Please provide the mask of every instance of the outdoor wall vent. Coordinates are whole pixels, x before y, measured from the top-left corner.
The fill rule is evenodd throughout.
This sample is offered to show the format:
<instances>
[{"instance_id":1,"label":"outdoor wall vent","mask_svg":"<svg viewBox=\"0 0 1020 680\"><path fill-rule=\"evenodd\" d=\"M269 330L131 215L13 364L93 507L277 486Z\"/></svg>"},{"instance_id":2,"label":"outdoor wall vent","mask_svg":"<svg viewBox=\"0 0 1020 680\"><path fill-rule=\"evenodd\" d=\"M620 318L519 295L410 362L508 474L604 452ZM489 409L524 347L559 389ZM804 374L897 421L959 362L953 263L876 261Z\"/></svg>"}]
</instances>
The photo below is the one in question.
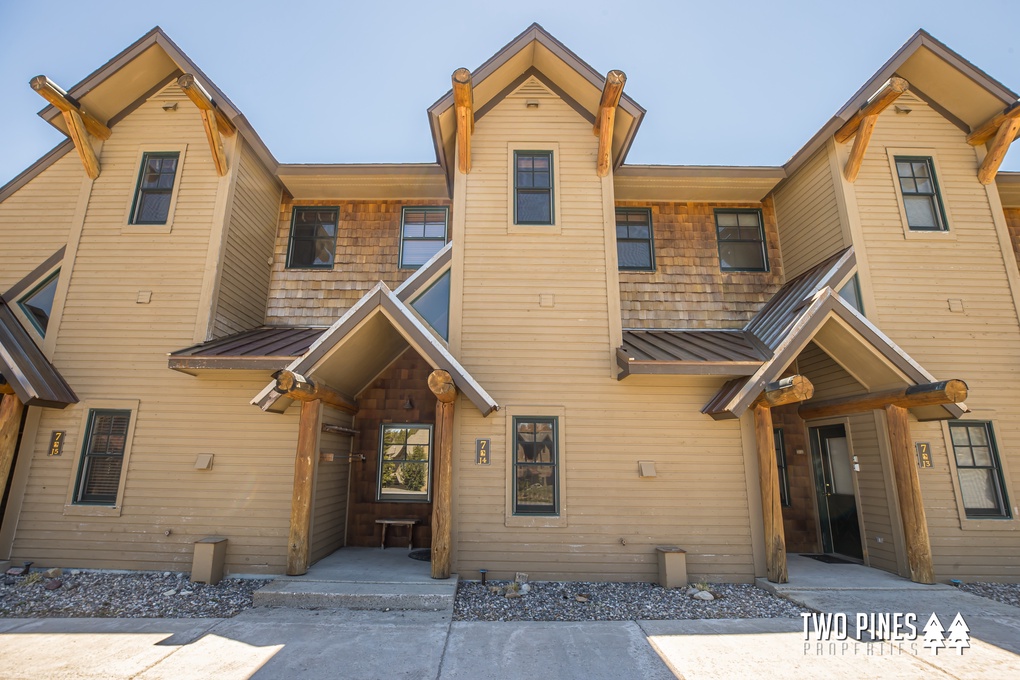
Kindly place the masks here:
<instances>
[{"instance_id":1,"label":"outdoor wall vent","mask_svg":"<svg viewBox=\"0 0 1020 680\"><path fill-rule=\"evenodd\" d=\"M639 469L639 476L643 478L646 477L656 477L657 475L654 461L638 461Z\"/></svg>"}]
</instances>

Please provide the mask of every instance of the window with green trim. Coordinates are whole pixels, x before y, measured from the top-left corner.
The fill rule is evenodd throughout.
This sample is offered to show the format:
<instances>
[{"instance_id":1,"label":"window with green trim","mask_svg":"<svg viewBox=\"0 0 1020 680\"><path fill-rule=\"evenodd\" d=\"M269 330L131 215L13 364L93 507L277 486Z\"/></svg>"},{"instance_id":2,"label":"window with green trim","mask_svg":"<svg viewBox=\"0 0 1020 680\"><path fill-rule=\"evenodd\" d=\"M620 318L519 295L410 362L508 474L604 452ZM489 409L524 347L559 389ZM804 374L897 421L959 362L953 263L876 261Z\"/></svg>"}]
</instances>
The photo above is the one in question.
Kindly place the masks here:
<instances>
[{"instance_id":1,"label":"window with green trim","mask_svg":"<svg viewBox=\"0 0 1020 680\"><path fill-rule=\"evenodd\" d=\"M18 305L31 321L40 334L45 336L48 326L48 322L51 315L59 274L58 269L32 290L18 300Z\"/></svg>"},{"instance_id":2,"label":"window with green trim","mask_svg":"<svg viewBox=\"0 0 1020 680\"><path fill-rule=\"evenodd\" d=\"M411 302L411 306L444 340L448 340L450 299L450 286L451 276L448 269L427 289Z\"/></svg>"},{"instance_id":3,"label":"window with green trim","mask_svg":"<svg viewBox=\"0 0 1020 680\"><path fill-rule=\"evenodd\" d=\"M180 154L176 152L144 152L129 223L141 225L162 225L167 223Z\"/></svg>"},{"instance_id":4,"label":"window with green trim","mask_svg":"<svg viewBox=\"0 0 1020 680\"><path fill-rule=\"evenodd\" d=\"M774 442L776 454L779 486L781 505L787 507L791 506L789 487L788 473L786 459L785 448L784 433L782 428L774 428Z\"/></svg>"},{"instance_id":5,"label":"window with green trim","mask_svg":"<svg viewBox=\"0 0 1020 680\"><path fill-rule=\"evenodd\" d=\"M380 430L380 445L377 494L377 501L403 501L426 502L431 501L431 472L432 424L382 424Z\"/></svg>"},{"instance_id":6,"label":"window with green trim","mask_svg":"<svg viewBox=\"0 0 1020 680\"><path fill-rule=\"evenodd\" d=\"M720 264L721 270L725 272L765 272L769 270L761 209L715 209L715 216Z\"/></svg>"},{"instance_id":7,"label":"window with green trim","mask_svg":"<svg viewBox=\"0 0 1020 680\"><path fill-rule=\"evenodd\" d=\"M967 518L1010 518L1007 494L991 423L986 421L967 421L949 422L949 425L963 504Z\"/></svg>"},{"instance_id":8,"label":"window with green trim","mask_svg":"<svg viewBox=\"0 0 1020 680\"><path fill-rule=\"evenodd\" d=\"M446 245L447 237L447 208L404 208L402 214L400 260L400 268L420 268Z\"/></svg>"},{"instance_id":9,"label":"window with green trim","mask_svg":"<svg viewBox=\"0 0 1020 680\"><path fill-rule=\"evenodd\" d=\"M616 234L619 269L625 271L654 271L655 267L651 211L646 208L616 208Z\"/></svg>"},{"instance_id":10,"label":"window with green trim","mask_svg":"<svg viewBox=\"0 0 1020 680\"><path fill-rule=\"evenodd\" d=\"M339 209L329 207L295 207L293 212L287 263L287 268L333 268L336 244Z\"/></svg>"},{"instance_id":11,"label":"window with green trim","mask_svg":"<svg viewBox=\"0 0 1020 680\"><path fill-rule=\"evenodd\" d=\"M515 172L514 187L514 223L521 225L553 225L553 153L549 151L514 151Z\"/></svg>"},{"instance_id":12,"label":"window with green trim","mask_svg":"<svg viewBox=\"0 0 1020 680\"><path fill-rule=\"evenodd\" d=\"M131 414L129 410L104 410L94 409L89 411L82 455L73 500L77 504L116 505Z\"/></svg>"},{"instance_id":13,"label":"window with green trim","mask_svg":"<svg viewBox=\"0 0 1020 680\"><path fill-rule=\"evenodd\" d=\"M896 170L909 229L915 231L948 231L932 157L895 157Z\"/></svg>"},{"instance_id":14,"label":"window with green trim","mask_svg":"<svg viewBox=\"0 0 1020 680\"><path fill-rule=\"evenodd\" d=\"M554 417L543 417L515 416L512 421L515 435L514 474L513 483L514 515L555 515L559 514L558 481L558 419Z\"/></svg>"}]
</instances>

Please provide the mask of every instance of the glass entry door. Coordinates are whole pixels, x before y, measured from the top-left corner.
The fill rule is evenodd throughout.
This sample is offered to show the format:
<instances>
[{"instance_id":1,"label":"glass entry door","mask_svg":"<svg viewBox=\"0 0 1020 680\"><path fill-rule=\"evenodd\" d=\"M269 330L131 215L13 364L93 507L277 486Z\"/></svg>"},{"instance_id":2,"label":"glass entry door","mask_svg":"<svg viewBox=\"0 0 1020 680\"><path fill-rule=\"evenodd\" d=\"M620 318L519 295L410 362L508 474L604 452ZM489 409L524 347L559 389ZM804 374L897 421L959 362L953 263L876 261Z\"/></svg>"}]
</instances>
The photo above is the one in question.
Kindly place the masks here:
<instances>
[{"instance_id":1,"label":"glass entry door","mask_svg":"<svg viewBox=\"0 0 1020 680\"><path fill-rule=\"evenodd\" d=\"M818 502L818 510L823 552L839 554L863 560L860 528L853 482L853 459L844 425L839 425L811 428L812 463Z\"/></svg>"}]
</instances>

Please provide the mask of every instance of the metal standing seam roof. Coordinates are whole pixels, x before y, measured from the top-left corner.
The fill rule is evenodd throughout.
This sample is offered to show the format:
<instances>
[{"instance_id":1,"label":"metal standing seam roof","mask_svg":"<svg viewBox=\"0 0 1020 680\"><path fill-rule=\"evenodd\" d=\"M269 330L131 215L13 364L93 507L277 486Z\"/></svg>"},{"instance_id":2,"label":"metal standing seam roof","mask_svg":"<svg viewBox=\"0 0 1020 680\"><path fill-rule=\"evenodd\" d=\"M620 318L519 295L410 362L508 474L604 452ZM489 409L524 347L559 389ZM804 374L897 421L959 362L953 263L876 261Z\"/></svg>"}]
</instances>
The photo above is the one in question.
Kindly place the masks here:
<instances>
[{"instance_id":1,"label":"metal standing seam roof","mask_svg":"<svg viewBox=\"0 0 1020 680\"><path fill-rule=\"evenodd\" d=\"M677 331L632 329L623 331L623 344L617 351L617 362L622 371L621 377L631 373L678 372L702 374L750 375L768 358L768 354L752 335L744 331L706 330Z\"/></svg>"},{"instance_id":2,"label":"metal standing seam roof","mask_svg":"<svg viewBox=\"0 0 1020 680\"><path fill-rule=\"evenodd\" d=\"M294 327L264 326L256 329L201 343L169 354L168 367L177 370L202 369L254 369L276 370L286 367L294 358L303 354L325 331L325 327Z\"/></svg>"},{"instance_id":3,"label":"metal standing seam roof","mask_svg":"<svg viewBox=\"0 0 1020 680\"><path fill-rule=\"evenodd\" d=\"M79 401L76 395L58 371L46 358L22 326L6 302L0 299L0 374L13 389L22 403L28 406L38 406L62 408Z\"/></svg>"}]
</instances>

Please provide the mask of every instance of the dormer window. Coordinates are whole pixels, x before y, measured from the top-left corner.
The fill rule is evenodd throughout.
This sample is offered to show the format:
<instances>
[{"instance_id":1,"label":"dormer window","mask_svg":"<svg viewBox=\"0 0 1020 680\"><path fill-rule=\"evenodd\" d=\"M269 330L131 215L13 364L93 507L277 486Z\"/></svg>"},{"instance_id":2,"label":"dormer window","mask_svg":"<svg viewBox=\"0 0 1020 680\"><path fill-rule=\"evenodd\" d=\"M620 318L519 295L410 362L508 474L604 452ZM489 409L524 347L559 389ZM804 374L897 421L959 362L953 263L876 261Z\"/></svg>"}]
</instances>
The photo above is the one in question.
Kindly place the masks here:
<instances>
[{"instance_id":1,"label":"dormer window","mask_svg":"<svg viewBox=\"0 0 1020 680\"><path fill-rule=\"evenodd\" d=\"M514 151L515 172L514 189L514 223L521 225L553 225L553 155L551 151Z\"/></svg>"},{"instance_id":2,"label":"dormer window","mask_svg":"<svg viewBox=\"0 0 1020 680\"><path fill-rule=\"evenodd\" d=\"M56 270L39 285L17 301L19 306L42 336L45 336L52 311L60 270Z\"/></svg>"},{"instance_id":3,"label":"dormer window","mask_svg":"<svg viewBox=\"0 0 1020 680\"><path fill-rule=\"evenodd\" d=\"M168 220L172 201L180 154L175 151L165 153L145 153L143 157L131 215L130 223L140 225L165 225Z\"/></svg>"}]
</instances>

